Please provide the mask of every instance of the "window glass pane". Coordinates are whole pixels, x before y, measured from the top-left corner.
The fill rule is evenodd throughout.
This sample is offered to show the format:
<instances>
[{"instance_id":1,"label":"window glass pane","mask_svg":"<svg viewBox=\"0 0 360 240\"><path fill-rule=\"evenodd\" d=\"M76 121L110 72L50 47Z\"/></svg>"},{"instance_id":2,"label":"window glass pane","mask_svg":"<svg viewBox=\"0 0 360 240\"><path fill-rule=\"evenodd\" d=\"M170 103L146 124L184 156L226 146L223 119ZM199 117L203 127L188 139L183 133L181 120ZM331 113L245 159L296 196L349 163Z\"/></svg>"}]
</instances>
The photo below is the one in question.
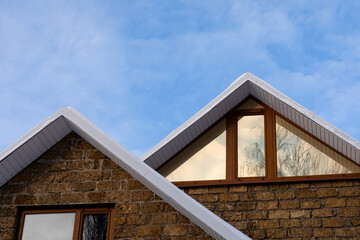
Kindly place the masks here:
<instances>
[{"instance_id":1,"label":"window glass pane","mask_svg":"<svg viewBox=\"0 0 360 240\"><path fill-rule=\"evenodd\" d=\"M238 106L238 110L254 109L260 109L264 108L263 106L252 99L250 99L248 100L239 107Z\"/></svg>"},{"instance_id":2,"label":"window glass pane","mask_svg":"<svg viewBox=\"0 0 360 240\"><path fill-rule=\"evenodd\" d=\"M279 177L294 176L322 175L331 174L360 173L360 167L351 162L326 146L278 116L276 116L276 136L277 158L277 173Z\"/></svg>"},{"instance_id":3,"label":"window glass pane","mask_svg":"<svg viewBox=\"0 0 360 240\"><path fill-rule=\"evenodd\" d=\"M264 134L264 115L255 115L253 116L242 116L238 118L238 177L250 177L265 176L265 157Z\"/></svg>"},{"instance_id":4,"label":"window glass pane","mask_svg":"<svg viewBox=\"0 0 360 240\"><path fill-rule=\"evenodd\" d=\"M208 180L212 180L225 179L226 175L226 123L224 119L218 124L205 133L205 134L181 152L159 170L159 173L166 177L169 181L185 181Z\"/></svg>"},{"instance_id":5,"label":"window glass pane","mask_svg":"<svg viewBox=\"0 0 360 240\"><path fill-rule=\"evenodd\" d=\"M23 231L22 236L22 240L68 240L73 238L73 234L75 217L75 213L50 213L48 214L27 214L25 215Z\"/></svg>"},{"instance_id":6,"label":"window glass pane","mask_svg":"<svg viewBox=\"0 0 360 240\"><path fill-rule=\"evenodd\" d=\"M108 215L109 214L86 214L88 215L84 215L83 219L82 236L82 240L106 240L107 235Z\"/></svg>"}]
</instances>

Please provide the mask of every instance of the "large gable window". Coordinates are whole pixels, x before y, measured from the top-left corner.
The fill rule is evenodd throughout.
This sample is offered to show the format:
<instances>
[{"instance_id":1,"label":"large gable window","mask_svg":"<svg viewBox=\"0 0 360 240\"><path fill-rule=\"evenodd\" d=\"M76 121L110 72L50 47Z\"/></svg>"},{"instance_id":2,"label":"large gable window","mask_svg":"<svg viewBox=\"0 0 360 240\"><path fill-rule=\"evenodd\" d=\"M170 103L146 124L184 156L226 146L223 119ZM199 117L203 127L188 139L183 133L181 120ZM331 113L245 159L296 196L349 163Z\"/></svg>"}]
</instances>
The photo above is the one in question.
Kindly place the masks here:
<instances>
[{"instance_id":1,"label":"large gable window","mask_svg":"<svg viewBox=\"0 0 360 240\"><path fill-rule=\"evenodd\" d=\"M262 182L310 180L353 178L360 177L360 166L354 162L320 141L313 136L289 121L255 98L250 97L231 111L220 121L158 169L159 173L179 186L198 185L227 184Z\"/></svg>"}]
</instances>

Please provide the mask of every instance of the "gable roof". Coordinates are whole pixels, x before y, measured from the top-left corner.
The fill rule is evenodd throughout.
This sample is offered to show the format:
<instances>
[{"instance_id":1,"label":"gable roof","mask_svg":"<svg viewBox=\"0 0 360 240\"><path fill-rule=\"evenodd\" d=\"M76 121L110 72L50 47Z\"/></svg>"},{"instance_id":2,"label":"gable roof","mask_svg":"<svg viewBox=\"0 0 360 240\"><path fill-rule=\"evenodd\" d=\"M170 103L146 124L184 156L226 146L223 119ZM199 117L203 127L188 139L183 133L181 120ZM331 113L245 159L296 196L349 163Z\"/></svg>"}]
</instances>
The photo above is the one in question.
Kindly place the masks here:
<instances>
[{"instance_id":1,"label":"gable roof","mask_svg":"<svg viewBox=\"0 0 360 240\"><path fill-rule=\"evenodd\" d=\"M316 115L274 88L264 81L250 73L245 73L236 80L225 90L213 100L182 125L176 129L160 142L141 157L141 159L154 169L158 168L186 146L216 122L248 96L251 95L258 99L313 135L351 159L360 164L360 143L353 138Z\"/></svg>"},{"instance_id":2,"label":"gable roof","mask_svg":"<svg viewBox=\"0 0 360 240\"><path fill-rule=\"evenodd\" d=\"M0 154L0 187L4 184L51 147L72 131L76 133L87 141L142 183L152 191L209 234L216 239L240 239L246 240L251 239L223 220L186 194L134 155L129 152L73 108L69 107L64 107L52 115L34 128L1 153Z\"/></svg>"}]
</instances>

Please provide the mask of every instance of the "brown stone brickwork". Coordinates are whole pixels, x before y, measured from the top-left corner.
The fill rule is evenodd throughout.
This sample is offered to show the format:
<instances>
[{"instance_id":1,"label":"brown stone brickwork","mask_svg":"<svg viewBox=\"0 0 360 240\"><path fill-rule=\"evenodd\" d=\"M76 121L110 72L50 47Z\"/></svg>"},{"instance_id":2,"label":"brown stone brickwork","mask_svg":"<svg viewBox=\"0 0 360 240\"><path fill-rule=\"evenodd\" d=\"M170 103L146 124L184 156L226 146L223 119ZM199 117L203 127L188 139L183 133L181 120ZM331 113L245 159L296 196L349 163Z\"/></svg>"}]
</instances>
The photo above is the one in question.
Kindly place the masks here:
<instances>
[{"instance_id":1,"label":"brown stone brickwork","mask_svg":"<svg viewBox=\"0 0 360 240\"><path fill-rule=\"evenodd\" d=\"M12 179L0 188L0 240L15 239L18 217L18 206L43 205L87 204L110 203L115 203L114 239L164 239L168 240L177 239L211 239L208 235L173 208L162 200L96 149L74 133L71 133Z\"/></svg>"},{"instance_id":2,"label":"brown stone brickwork","mask_svg":"<svg viewBox=\"0 0 360 240\"><path fill-rule=\"evenodd\" d=\"M162 200L88 143L75 134L71 133L12 179L6 184L0 188L0 240L15 239L18 216L18 206L27 206L36 205L45 206L81 204L115 203L114 239L164 239L168 240L183 239L211 239L208 235ZM190 188L185 188L184 191L203 204L212 211L254 239L360 239L360 181L356 180L338 181L244 185Z\"/></svg>"},{"instance_id":3,"label":"brown stone brickwork","mask_svg":"<svg viewBox=\"0 0 360 240\"><path fill-rule=\"evenodd\" d=\"M190 188L184 188L184 191L203 204L209 209L228 222L249 236L254 239L360 239L360 181L356 180L348 180L346 181L306 182L296 183L264 184Z\"/></svg>"}]
</instances>

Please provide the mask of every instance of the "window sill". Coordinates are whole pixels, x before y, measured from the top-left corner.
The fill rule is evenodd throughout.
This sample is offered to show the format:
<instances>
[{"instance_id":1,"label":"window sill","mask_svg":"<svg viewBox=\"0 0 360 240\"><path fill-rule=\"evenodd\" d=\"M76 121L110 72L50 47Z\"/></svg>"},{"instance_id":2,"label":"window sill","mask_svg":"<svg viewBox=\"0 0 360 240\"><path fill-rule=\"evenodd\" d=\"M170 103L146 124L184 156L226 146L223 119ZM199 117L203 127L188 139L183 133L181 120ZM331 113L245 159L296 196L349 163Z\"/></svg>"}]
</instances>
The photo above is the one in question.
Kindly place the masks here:
<instances>
[{"instance_id":1,"label":"window sill","mask_svg":"<svg viewBox=\"0 0 360 240\"><path fill-rule=\"evenodd\" d=\"M180 188L191 187L199 187L214 186L237 185L248 184L271 183L276 183L297 182L326 181L356 179L360 179L360 173L355 173L353 174L348 174L326 175L300 176L292 177L278 177L274 179L268 179L264 177L260 178L243 178L236 180L232 181L224 180L218 180L196 181L172 182L175 185Z\"/></svg>"}]
</instances>

